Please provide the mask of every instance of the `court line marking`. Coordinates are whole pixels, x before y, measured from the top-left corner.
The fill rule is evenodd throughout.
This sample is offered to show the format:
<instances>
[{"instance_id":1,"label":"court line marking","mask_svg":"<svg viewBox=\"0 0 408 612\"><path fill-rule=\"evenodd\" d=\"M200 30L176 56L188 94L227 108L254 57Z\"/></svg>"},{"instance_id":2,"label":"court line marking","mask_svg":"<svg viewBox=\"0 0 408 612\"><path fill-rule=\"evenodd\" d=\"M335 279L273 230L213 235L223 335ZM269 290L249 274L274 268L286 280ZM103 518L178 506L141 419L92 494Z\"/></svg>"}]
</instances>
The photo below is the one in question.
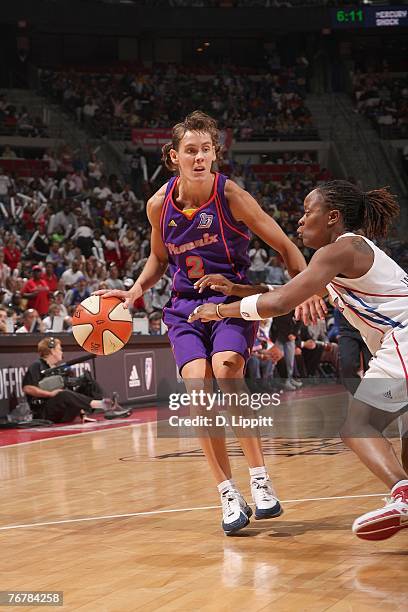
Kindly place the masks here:
<instances>
[{"instance_id":1,"label":"court line marking","mask_svg":"<svg viewBox=\"0 0 408 612\"><path fill-rule=\"evenodd\" d=\"M112 427L102 428L90 431L85 431L76 433L44 438L22 442L13 443L13 444L0 445L0 451L7 448L45 442L52 440L66 440L67 438L71 438L103 432L112 431L145 425L152 422L157 424L165 419L153 419L150 421L134 422L127 425ZM319 396L320 399L343 393L340 391L335 393ZM302 402L305 398L292 398L292 403ZM43 431L47 431L45 427ZM24 429L20 430L24 432ZM314 398L306 398L310 399Z\"/></svg>"},{"instance_id":2,"label":"court line marking","mask_svg":"<svg viewBox=\"0 0 408 612\"><path fill-rule=\"evenodd\" d=\"M87 435L105 432L109 432L141 426L153 422L158 422L156 421L145 421L141 422L136 422L122 425L118 425L113 427L109 427L97 429L90 431L84 431L76 433L62 435L52 436L35 440L31 440L23 442L19 442L11 444L6 444L0 447L0 451L7 448L32 444L50 441L63 440L65 441L70 438L74 438ZM25 431L22 428L21 431ZM46 431L46 428L43 429Z\"/></svg>"},{"instance_id":3,"label":"court line marking","mask_svg":"<svg viewBox=\"0 0 408 612\"><path fill-rule=\"evenodd\" d=\"M106 515L91 517L85 517L59 520L25 524L10 525L0 527L0 531L46 526L84 522L105 520L121 518L127 518L141 516L150 516L183 512L210 510L222 508L219 504L213 506L195 507L172 509L168 509L130 513L111 515ZM384 497L388 493L379 493L375 494L352 495L312 498L281 500L282 504L289 503L324 501L347 499L355 499L373 497Z\"/></svg>"}]
</instances>

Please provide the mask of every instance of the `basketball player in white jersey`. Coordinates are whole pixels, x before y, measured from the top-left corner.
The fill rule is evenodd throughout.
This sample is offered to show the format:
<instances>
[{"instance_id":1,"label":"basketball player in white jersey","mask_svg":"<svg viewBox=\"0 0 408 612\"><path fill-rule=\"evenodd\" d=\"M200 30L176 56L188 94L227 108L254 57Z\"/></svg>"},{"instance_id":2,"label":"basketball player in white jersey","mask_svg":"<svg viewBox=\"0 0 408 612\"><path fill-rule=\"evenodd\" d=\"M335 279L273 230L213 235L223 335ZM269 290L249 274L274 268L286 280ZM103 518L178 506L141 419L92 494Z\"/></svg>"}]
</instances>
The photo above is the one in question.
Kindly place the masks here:
<instances>
[{"instance_id":1,"label":"basketball player in white jersey","mask_svg":"<svg viewBox=\"0 0 408 612\"><path fill-rule=\"evenodd\" d=\"M190 320L210 321L221 317L241 317L249 321L282 315L289 312L312 295L328 293L350 323L359 330L373 357L349 407L349 412L341 433L344 443L352 449L366 466L392 490L385 507L363 515L354 521L353 532L362 539L379 540L389 538L400 530L408 527L408 451L407 438L403 438L402 466L398 459L391 444L382 434L385 428L408 408L408 275L400 266L373 243L369 238L384 237L391 222L398 216L399 208L394 197L384 188L363 193L354 185L346 181L331 181L320 186L307 195L304 204L304 216L300 219L298 232L305 245L317 250L306 269L284 286L265 293L251 295L238 302L221 305L216 312L214 304L202 305L191 314ZM216 278L201 278L202 285L218 283ZM361 229L367 238L353 233ZM299 319L303 315L301 307L296 312Z\"/></svg>"}]
</instances>

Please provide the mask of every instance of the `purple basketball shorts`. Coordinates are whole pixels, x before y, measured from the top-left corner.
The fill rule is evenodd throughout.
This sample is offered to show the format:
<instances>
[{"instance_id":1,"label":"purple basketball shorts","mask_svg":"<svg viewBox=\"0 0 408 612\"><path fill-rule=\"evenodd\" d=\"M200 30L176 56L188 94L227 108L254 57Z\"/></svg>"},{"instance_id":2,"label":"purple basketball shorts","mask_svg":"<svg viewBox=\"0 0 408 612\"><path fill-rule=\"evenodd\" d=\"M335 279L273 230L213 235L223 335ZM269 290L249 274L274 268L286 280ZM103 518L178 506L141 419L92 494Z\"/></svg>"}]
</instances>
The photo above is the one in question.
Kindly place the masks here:
<instances>
[{"instance_id":1,"label":"purple basketball shorts","mask_svg":"<svg viewBox=\"0 0 408 612\"><path fill-rule=\"evenodd\" d=\"M184 365L193 360L202 358L208 360L216 353L224 351L233 351L239 354L247 361L258 330L258 323L238 318L228 318L207 323L196 321L192 324L187 322L188 317L196 307L208 302L217 303L231 302L236 300L226 297L215 296L197 299L193 298L173 297L163 310L163 320L168 328L168 335L179 371Z\"/></svg>"}]
</instances>

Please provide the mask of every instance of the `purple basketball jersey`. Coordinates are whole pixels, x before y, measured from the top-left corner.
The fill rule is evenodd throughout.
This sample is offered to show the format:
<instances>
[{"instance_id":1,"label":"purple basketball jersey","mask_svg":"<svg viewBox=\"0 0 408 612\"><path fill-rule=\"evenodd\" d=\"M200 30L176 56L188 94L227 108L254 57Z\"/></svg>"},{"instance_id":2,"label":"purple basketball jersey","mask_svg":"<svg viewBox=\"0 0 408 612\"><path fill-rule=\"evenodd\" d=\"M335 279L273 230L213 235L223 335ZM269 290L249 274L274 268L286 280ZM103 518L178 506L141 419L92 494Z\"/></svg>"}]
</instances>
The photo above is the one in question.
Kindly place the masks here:
<instances>
[{"instance_id":1,"label":"purple basketball jersey","mask_svg":"<svg viewBox=\"0 0 408 612\"><path fill-rule=\"evenodd\" d=\"M245 224L233 220L224 192L227 176L217 173L215 175L213 192L209 200L191 214L181 211L176 205L173 199L173 193L179 177L170 178L167 188L160 222L163 241L168 251L170 272L173 282L173 292L197 297L197 292L193 286L198 279L207 274L219 273L235 283L247 283L246 272L250 263L247 251L250 238ZM212 291L206 290L203 295L215 295Z\"/></svg>"}]
</instances>

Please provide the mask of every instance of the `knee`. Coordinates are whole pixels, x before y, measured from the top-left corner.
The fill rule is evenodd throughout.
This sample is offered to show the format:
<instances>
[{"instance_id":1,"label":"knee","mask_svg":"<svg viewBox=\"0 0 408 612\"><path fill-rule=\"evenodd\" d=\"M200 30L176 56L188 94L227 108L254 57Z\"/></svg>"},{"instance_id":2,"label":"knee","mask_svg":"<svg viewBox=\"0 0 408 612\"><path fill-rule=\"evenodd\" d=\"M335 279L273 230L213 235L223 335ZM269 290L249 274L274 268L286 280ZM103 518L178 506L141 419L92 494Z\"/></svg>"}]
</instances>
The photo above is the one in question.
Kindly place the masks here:
<instances>
[{"instance_id":1,"label":"knee","mask_svg":"<svg viewBox=\"0 0 408 612\"><path fill-rule=\"evenodd\" d=\"M238 362L233 359L226 359L212 368L216 379L221 381L227 379L234 379L241 378L243 374L243 367L242 362Z\"/></svg>"}]
</instances>

